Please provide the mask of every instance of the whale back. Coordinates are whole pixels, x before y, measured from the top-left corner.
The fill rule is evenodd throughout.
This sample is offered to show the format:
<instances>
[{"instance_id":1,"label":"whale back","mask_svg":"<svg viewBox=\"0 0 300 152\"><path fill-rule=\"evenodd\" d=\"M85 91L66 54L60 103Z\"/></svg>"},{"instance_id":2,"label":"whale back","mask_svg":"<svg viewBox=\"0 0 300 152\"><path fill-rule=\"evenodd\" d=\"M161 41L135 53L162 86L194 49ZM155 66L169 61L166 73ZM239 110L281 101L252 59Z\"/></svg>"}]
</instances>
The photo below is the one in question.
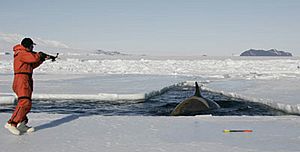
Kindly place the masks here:
<instances>
[{"instance_id":1,"label":"whale back","mask_svg":"<svg viewBox=\"0 0 300 152\"><path fill-rule=\"evenodd\" d=\"M191 97L185 100L179 104L175 107L171 114L172 116L185 115L192 115L198 113L200 112L198 111L204 111L209 109L209 104L202 98L194 96Z\"/></svg>"},{"instance_id":2,"label":"whale back","mask_svg":"<svg viewBox=\"0 0 300 152\"><path fill-rule=\"evenodd\" d=\"M187 115L194 115L204 111L216 109L220 108L220 106L215 102L209 99L207 99L203 98L200 91L201 91L201 89L198 84L199 83L195 82L195 86L196 90L194 96L191 97L183 101L177 105L171 113L172 116Z\"/></svg>"}]
</instances>

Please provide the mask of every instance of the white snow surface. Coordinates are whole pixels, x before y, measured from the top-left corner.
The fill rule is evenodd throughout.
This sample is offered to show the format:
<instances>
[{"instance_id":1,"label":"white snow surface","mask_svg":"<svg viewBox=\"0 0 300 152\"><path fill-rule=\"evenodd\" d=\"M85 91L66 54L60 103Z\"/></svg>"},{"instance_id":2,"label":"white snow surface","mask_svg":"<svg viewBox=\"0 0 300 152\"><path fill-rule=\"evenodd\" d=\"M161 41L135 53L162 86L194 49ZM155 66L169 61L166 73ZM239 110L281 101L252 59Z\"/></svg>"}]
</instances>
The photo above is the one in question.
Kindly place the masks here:
<instances>
[{"instance_id":1,"label":"white snow surface","mask_svg":"<svg viewBox=\"0 0 300 152\"><path fill-rule=\"evenodd\" d=\"M105 75L83 74L55 74L51 75L38 74L34 75L35 81L33 99L71 99L94 100L110 101L119 102L141 102L141 101L163 93L172 88L178 86L183 85L182 81L186 80L186 77L177 76L143 75ZM0 76L2 78L6 81L0 81L0 85L2 88L2 94L3 98L0 98L0 103L4 104L15 103L10 97L14 95L11 90L11 84L13 76L10 74Z\"/></svg>"},{"instance_id":2,"label":"white snow surface","mask_svg":"<svg viewBox=\"0 0 300 152\"><path fill-rule=\"evenodd\" d=\"M210 91L218 92L227 96L230 96L248 100L265 104L274 108L293 114L300 114L300 93L299 95L300 89L300 78L281 78L283 79L267 80L239 80L221 81L217 81L207 84L207 90L212 90Z\"/></svg>"},{"instance_id":3,"label":"white snow surface","mask_svg":"<svg viewBox=\"0 0 300 152\"><path fill-rule=\"evenodd\" d=\"M65 151L80 152L92 152L96 151L111 152L123 152L127 151L148 152L166 151L181 152L193 152L197 151L214 152L218 151L227 152L296 152L300 151L300 117L296 116L283 116L279 117L259 116L242 116L237 117L233 116L227 117L203 116L187 117L154 117L132 116L92 116L41 114L29 114L30 124L36 127L37 131L30 134L25 134L21 136L16 136L11 134L3 127L0 128L0 143L1 151L7 152L18 151L21 149L32 152L61 152ZM253 133L223 133L223 129L252 129ZM1 114L0 124L4 124L10 115L8 114Z\"/></svg>"},{"instance_id":4,"label":"white snow surface","mask_svg":"<svg viewBox=\"0 0 300 152\"><path fill-rule=\"evenodd\" d=\"M207 78L217 78L222 79L226 78L255 79L270 79L291 78L300 77L300 69L296 67L300 65L300 57L282 58L267 58L245 57L203 57L187 59L175 59L164 57L160 57L147 59L147 57L143 58L140 57L136 59L127 59L130 57L122 57L114 59L97 58L97 55L92 55L90 56L83 56L80 58L71 58L67 56L63 56L55 62L46 62L36 70L36 73L66 73L82 74L86 73L91 74L91 73L102 74L131 74L154 75L170 75L193 76L197 76ZM10 56L3 56L4 60L0 60L0 64L2 71L0 72L8 73L12 73L12 62Z\"/></svg>"}]
</instances>

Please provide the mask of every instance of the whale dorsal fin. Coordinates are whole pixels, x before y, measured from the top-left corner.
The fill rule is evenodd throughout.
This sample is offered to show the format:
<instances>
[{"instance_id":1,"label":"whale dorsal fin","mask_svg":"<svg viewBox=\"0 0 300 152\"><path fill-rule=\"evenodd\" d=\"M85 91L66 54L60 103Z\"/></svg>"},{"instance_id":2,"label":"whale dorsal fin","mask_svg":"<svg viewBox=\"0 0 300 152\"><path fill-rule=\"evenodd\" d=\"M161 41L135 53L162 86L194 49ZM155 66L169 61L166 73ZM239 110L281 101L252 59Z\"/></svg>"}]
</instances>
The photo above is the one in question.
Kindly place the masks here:
<instances>
[{"instance_id":1,"label":"whale dorsal fin","mask_svg":"<svg viewBox=\"0 0 300 152\"><path fill-rule=\"evenodd\" d=\"M195 86L196 90L194 96L201 97L202 97L200 91L200 89L197 82L195 82Z\"/></svg>"}]
</instances>

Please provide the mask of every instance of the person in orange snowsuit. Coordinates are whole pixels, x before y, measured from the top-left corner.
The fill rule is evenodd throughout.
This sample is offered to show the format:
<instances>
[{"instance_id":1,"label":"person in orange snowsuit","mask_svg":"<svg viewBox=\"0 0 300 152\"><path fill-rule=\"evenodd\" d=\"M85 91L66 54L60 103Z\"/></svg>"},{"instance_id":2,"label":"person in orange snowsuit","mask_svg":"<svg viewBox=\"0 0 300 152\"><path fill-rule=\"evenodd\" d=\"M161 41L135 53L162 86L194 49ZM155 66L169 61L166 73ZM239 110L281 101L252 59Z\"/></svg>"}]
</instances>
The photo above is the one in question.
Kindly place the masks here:
<instances>
[{"instance_id":1,"label":"person in orange snowsuit","mask_svg":"<svg viewBox=\"0 0 300 152\"><path fill-rule=\"evenodd\" d=\"M28 121L27 115L31 109L32 103L31 99L33 90L33 80L32 78L33 70L39 66L48 58L46 54L42 52L32 52L35 44L30 38L24 38L21 43L13 47L14 53L14 78L12 88L16 94L18 98L18 102L16 107L11 117L5 127L9 129L12 133L16 134L20 134L20 129L17 128L19 123L23 123L23 125L26 125Z\"/></svg>"}]
</instances>

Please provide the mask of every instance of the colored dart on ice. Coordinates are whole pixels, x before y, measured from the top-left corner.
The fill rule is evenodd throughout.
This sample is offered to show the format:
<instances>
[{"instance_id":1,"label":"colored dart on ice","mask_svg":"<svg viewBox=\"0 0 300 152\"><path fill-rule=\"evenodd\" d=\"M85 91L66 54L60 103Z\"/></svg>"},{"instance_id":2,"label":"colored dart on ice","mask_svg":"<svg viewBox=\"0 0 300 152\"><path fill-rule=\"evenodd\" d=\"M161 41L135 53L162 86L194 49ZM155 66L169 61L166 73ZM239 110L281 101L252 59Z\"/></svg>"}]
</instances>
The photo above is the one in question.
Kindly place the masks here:
<instances>
[{"instance_id":1,"label":"colored dart on ice","mask_svg":"<svg viewBox=\"0 0 300 152\"><path fill-rule=\"evenodd\" d=\"M247 133L252 132L254 131L252 130L228 130L227 129L223 130L224 133L237 132L249 132Z\"/></svg>"}]
</instances>

